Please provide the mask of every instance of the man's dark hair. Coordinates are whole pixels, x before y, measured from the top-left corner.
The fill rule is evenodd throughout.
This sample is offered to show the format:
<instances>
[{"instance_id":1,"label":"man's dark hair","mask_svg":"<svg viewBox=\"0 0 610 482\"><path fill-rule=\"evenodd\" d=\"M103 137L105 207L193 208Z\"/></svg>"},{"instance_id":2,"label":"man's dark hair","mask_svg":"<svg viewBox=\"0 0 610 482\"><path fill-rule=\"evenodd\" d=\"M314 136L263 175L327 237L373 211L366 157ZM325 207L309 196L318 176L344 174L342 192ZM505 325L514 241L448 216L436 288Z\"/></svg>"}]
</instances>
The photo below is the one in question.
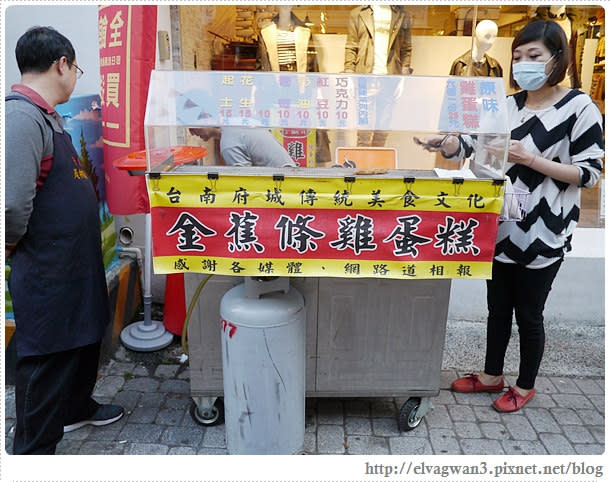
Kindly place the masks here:
<instances>
[{"instance_id":1,"label":"man's dark hair","mask_svg":"<svg viewBox=\"0 0 610 482\"><path fill-rule=\"evenodd\" d=\"M511 53L519 46L535 41L541 41L553 55L553 69L550 74L547 82L550 86L554 86L564 79L570 61L570 57L567 39L565 33L559 24L553 21L545 20L537 20L528 24L518 31L513 40L511 49ZM514 89L519 87L514 79L513 74L512 64L511 62L510 79L510 84Z\"/></svg>"},{"instance_id":2,"label":"man's dark hair","mask_svg":"<svg viewBox=\"0 0 610 482\"><path fill-rule=\"evenodd\" d=\"M16 59L21 74L32 72L41 73L47 71L53 62L65 56L71 65L75 59L75 52L71 43L67 38L51 27L32 27L21 36L18 41L15 50Z\"/></svg>"}]
</instances>

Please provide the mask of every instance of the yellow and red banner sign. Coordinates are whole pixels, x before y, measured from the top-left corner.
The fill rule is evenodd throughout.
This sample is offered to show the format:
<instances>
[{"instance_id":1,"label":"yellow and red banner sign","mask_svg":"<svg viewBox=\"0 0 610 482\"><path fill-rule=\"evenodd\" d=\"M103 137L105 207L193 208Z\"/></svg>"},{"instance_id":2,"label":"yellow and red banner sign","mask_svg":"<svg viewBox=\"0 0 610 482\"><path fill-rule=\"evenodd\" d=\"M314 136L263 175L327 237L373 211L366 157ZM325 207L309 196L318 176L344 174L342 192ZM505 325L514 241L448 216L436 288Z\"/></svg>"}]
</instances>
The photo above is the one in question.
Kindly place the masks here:
<instances>
[{"instance_id":1,"label":"yellow and red banner sign","mask_svg":"<svg viewBox=\"0 0 610 482\"><path fill-rule=\"evenodd\" d=\"M156 273L203 273L223 275L368 278L373 277L403 279L489 278L503 196L503 188L488 180L414 179L363 176L350 178L336 177L222 175L218 176L171 174L148 180L153 230L153 264Z\"/></svg>"},{"instance_id":2,"label":"yellow and red banner sign","mask_svg":"<svg viewBox=\"0 0 610 482\"><path fill-rule=\"evenodd\" d=\"M121 171L112 166L115 160L145 148L144 120L150 74L155 66L155 58L157 7L141 5L105 5L98 8L98 33L100 57L100 79L107 204L111 213L119 215L127 215L148 212L149 208L145 185L144 177L131 176L125 171Z\"/></svg>"}]
</instances>

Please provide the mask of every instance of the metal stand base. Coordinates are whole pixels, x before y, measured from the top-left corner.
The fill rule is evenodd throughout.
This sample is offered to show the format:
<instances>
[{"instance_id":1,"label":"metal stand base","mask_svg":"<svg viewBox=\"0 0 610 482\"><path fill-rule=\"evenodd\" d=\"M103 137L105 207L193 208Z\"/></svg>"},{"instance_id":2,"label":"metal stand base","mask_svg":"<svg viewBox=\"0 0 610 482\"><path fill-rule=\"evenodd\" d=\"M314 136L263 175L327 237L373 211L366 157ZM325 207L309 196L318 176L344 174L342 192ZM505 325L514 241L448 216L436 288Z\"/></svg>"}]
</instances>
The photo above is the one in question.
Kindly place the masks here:
<instances>
[{"instance_id":1,"label":"metal stand base","mask_svg":"<svg viewBox=\"0 0 610 482\"><path fill-rule=\"evenodd\" d=\"M173 340L173 334L165 330L163 323L151 320L147 324L146 320L133 323L124 328L120 335L121 342L129 349L142 352L147 352L159 350L168 346Z\"/></svg>"},{"instance_id":2,"label":"metal stand base","mask_svg":"<svg viewBox=\"0 0 610 482\"><path fill-rule=\"evenodd\" d=\"M159 350L169 345L173 340L173 334L166 330L162 322L152 320L152 302L151 287L152 265L152 228L151 215L150 212L145 215L146 226L145 253L142 270L144 275L143 290L144 321L135 322L125 327L121 332L120 339L125 346L133 351L148 352Z\"/></svg>"}]
</instances>

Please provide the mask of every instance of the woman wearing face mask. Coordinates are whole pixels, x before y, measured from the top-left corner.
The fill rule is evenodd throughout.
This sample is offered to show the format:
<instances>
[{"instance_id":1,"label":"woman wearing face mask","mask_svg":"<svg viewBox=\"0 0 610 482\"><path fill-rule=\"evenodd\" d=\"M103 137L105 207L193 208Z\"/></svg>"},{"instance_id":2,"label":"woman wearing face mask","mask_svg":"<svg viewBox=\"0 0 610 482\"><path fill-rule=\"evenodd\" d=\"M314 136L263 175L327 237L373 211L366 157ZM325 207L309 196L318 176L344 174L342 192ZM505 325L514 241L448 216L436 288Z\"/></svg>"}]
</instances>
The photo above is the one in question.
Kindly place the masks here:
<instances>
[{"instance_id":1,"label":"woman wearing face mask","mask_svg":"<svg viewBox=\"0 0 610 482\"><path fill-rule=\"evenodd\" d=\"M593 187L601 175L603 150L601 113L587 94L558 85L564 77L569 62L567 41L563 29L553 21L534 21L518 32L512 44L511 86L521 90L507 98L508 115L511 131L506 171L514 186L530 192L528 211L522 222L500 222L491 279L487 281L488 318L486 355L484 370L477 374L469 374L452 382L452 390L463 393L486 392L502 392L506 386L503 377L504 357L511 333L513 311L519 329L520 351L519 373L515 386L509 387L492 405L500 412L516 412L533 398L535 381L543 354L545 339L543 320L543 309L553 282L566 252L570 250L571 237L578 220L580 208L580 189ZM439 147L427 147L431 151L440 151L446 158L457 159L471 155L474 139L465 136L458 137L448 137ZM427 143L435 145L444 138L436 136L427 139Z\"/></svg>"}]
</instances>

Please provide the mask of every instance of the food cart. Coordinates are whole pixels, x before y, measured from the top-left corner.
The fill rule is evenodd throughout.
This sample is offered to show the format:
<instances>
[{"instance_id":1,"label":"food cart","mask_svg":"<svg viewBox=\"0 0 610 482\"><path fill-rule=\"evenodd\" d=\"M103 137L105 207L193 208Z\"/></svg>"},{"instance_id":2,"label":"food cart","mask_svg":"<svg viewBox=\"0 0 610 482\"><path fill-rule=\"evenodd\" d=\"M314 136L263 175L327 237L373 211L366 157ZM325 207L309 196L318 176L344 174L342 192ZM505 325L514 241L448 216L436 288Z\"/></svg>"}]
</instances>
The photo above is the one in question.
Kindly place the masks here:
<instances>
[{"instance_id":1,"label":"food cart","mask_svg":"<svg viewBox=\"0 0 610 482\"><path fill-rule=\"evenodd\" d=\"M147 149L156 154L148 157L147 183L151 204L153 262L155 273L185 273L191 394L193 399L191 413L197 422L208 426L222 421L223 387L219 304L223 295L245 277L288 277L306 300L306 394L319 397L359 397L382 396L407 398L398 419L400 430L414 429L431 406L430 399L438 394L451 278L489 278L505 190L504 166L509 139L503 79L364 75L352 74L152 71L145 123ZM189 128L203 126L273 129L326 129L335 149L359 147L345 140L356 130L388 130L386 146L396 150L395 168L360 167L353 159L333 159L331 168L229 167L209 158L190 164L173 163L171 146L191 143ZM424 150L413 141L437 134L462 135L474 145L474 156L462 162L451 162ZM291 155L302 155L312 145L286 145Z\"/></svg>"}]
</instances>

